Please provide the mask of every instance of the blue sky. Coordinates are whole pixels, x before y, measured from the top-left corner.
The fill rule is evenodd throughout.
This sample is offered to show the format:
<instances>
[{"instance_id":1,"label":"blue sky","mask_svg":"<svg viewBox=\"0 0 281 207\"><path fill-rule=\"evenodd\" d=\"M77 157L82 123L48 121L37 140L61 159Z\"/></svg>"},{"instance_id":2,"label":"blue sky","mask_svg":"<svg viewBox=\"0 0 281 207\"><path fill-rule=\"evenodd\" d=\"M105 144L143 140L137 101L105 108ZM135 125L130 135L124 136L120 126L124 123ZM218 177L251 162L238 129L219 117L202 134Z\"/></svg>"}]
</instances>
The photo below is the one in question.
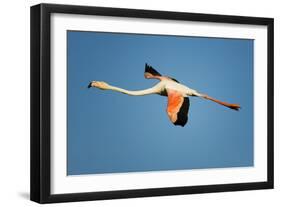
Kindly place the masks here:
<instances>
[{"instance_id":1,"label":"blue sky","mask_svg":"<svg viewBox=\"0 0 281 207\"><path fill-rule=\"evenodd\" d=\"M153 171L253 166L253 40L152 35L67 31L67 38L67 125L67 175ZM112 91L104 91L94 88L88 89L87 86L91 80L102 80L112 85L131 90L145 89L154 85L158 81L144 79L144 66L146 62L151 65L160 73L174 78L189 87L218 99L232 103L239 103L242 109L238 112L209 101L194 97L190 97L189 121L185 127L175 126L170 122L166 113L167 97L155 95L141 96L130 96Z\"/></svg>"}]
</instances>

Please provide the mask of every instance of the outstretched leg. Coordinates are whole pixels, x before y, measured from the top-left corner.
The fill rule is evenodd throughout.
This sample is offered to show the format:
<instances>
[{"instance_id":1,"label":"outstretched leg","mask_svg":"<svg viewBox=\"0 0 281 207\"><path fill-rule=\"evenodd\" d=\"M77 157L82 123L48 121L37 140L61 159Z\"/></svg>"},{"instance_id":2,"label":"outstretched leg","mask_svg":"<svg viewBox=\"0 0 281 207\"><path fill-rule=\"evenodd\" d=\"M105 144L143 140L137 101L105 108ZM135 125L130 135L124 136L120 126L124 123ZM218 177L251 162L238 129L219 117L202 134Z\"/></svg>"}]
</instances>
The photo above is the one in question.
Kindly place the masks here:
<instances>
[{"instance_id":1,"label":"outstretched leg","mask_svg":"<svg viewBox=\"0 0 281 207\"><path fill-rule=\"evenodd\" d=\"M202 94L195 91L193 95L196 96L201 97L205 99L210 100L219 104L225 106L229 108L237 111L241 108L239 104L233 104L225 102L223 102L214 98L211 97L205 94Z\"/></svg>"}]
</instances>

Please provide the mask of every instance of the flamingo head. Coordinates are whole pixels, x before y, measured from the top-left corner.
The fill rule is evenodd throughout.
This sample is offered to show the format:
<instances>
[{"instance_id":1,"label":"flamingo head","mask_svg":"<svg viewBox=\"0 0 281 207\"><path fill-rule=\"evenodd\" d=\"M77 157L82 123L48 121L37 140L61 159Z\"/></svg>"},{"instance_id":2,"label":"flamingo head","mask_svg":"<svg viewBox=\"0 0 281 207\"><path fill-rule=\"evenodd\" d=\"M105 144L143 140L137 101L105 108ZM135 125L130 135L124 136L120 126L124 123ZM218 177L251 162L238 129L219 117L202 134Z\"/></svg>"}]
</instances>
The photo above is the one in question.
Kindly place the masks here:
<instances>
[{"instance_id":1,"label":"flamingo head","mask_svg":"<svg viewBox=\"0 0 281 207\"><path fill-rule=\"evenodd\" d=\"M88 88L94 87L104 90L108 90L109 88L109 84L106 83L102 81L92 81L88 86Z\"/></svg>"}]
</instances>

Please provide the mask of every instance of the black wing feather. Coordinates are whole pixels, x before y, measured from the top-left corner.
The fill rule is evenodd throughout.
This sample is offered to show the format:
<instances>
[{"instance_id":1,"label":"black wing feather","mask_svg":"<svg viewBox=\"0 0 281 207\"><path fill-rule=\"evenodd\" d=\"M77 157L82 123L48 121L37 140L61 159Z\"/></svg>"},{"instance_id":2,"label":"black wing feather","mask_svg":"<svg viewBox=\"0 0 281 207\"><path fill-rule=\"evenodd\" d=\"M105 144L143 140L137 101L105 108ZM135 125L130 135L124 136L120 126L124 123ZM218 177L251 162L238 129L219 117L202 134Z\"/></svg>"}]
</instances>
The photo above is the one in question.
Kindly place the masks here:
<instances>
[{"instance_id":1,"label":"black wing feather","mask_svg":"<svg viewBox=\"0 0 281 207\"><path fill-rule=\"evenodd\" d=\"M174 81L178 83L181 83L179 81L173 78L169 77L167 77Z\"/></svg>"},{"instance_id":2,"label":"black wing feather","mask_svg":"<svg viewBox=\"0 0 281 207\"><path fill-rule=\"evenodd\" d=\"M145 66L145 72L149 73L156 76L163 76L151 66L146 63Z\"/></svg>"},{"instance_id":3,"label":"black wing feather","mask_svg":"<svg viewBox=\"0 0 281 207\"><path fill-rule=\"evenodd\" d=\"M177 114L177 119L175 123L173 124L175 125L179 125L183 127L187 122L188 120L188 113L190 105L190 102L188 97L185 97L182 105L178 113Z\"/></svg>"}]
</instances>

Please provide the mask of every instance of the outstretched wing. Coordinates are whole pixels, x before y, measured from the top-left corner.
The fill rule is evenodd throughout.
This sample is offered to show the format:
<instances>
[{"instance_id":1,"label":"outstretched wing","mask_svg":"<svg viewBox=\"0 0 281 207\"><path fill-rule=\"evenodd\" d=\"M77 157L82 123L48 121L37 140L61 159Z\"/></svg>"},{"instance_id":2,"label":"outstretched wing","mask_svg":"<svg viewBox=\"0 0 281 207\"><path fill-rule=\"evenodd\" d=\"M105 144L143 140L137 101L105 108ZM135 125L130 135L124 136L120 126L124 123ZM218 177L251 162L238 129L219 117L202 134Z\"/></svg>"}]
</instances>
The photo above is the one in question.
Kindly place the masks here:
<instances>
[{"instance_id":1,"label":"outstretched wing","mask_svg":"<svg viewBox=\"0 0 281 207\"><path fill-rule=\"evenodd\" d=\"M188 120L188 113L190 104L189 99L188 97L184 97L178 92L174 90L169 89L167 90L168 98L167 113L171 122L175 125L179 125L183 127L187 122Z\"/></svg>"},{"instance_id":2,"label":"outstretched wing","mask_svg":"<svg viewBox=\"0 0 281 207\"><path fill-rule=\"evenodd\" d=\"M145 72L144 74L145 78L149 79L153 78L155 79L159 79L159 77L163 76L158 72L151 66L147 64L145 64Z\"/></svg>"},{"instance_id":3,"label":"outstretched wing","mask_svg":"<svg viewBox=\"0 0 281 207\"><path fill-rule=\"evenodd\" d=\"M180 82L175 79L167 76L163 76L151 66L146 63L145 66L145 72L144 74L145 78L150 79L157 79L161 80L166 79L172 80L179 83Z\"/></svg>"}]
</instances>

